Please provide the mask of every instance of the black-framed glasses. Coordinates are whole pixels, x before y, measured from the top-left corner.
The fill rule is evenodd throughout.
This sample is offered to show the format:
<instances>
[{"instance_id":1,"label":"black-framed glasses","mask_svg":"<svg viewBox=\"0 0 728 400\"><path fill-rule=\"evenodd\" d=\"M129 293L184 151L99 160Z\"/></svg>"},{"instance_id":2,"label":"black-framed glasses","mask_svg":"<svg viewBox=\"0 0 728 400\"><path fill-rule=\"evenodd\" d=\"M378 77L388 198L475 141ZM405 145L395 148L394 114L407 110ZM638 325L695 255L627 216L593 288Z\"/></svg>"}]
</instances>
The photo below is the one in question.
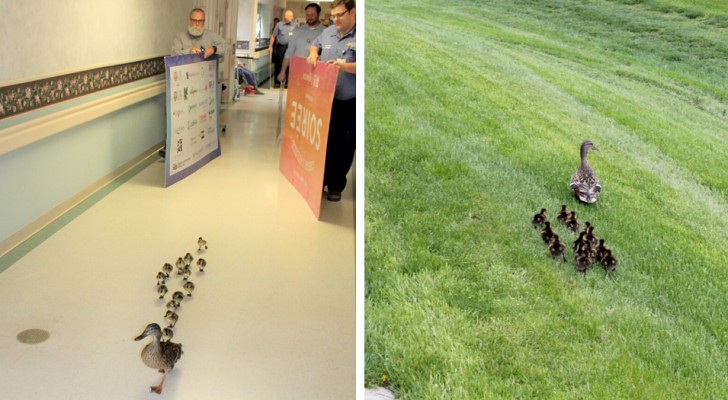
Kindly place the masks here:
<instances>
[{"instance_id":1,"label":"black-framed glasses","mask_svg":"<svg viewBox=\"0 0 728 400\"><path fill-rule=\"evenodd\" d=\"M340 13L331 15L332 19L340 19L346 14L350 12L352 10L347 10L347 11Z\"/></svg>"}]
</instances>

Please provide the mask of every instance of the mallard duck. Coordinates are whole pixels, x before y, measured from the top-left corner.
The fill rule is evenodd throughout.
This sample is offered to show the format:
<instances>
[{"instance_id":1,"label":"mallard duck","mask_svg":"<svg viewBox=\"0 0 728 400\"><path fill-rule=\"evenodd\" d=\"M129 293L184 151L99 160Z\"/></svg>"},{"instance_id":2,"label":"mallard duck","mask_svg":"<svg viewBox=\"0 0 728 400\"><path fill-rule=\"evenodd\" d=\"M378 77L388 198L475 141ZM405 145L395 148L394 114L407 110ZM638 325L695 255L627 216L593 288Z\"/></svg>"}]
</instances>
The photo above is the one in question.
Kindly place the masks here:
<instances>
[{"instance_id":1,"label":"mallard duck","mask_svg":"<svg viewBox=\"0 0 728 400\"><path fill-rule=\"evenodd\" d=\"M544 226L541 231L541 237L544 242L548 245L550 242L554 234L549 221L545 221L547 222L544 222Z\"/></svg>"},{"instance_id":2,"label":"mallard duck","mask_svg":"<svg viewBox=\"0 0 728 400\"><path fill-rule=\"evenodd\" d=\"M173 300L170 300L166 305L167 310L172 311L176 311L178 307L177 303Z\"/></svg>"},{"instance_id":3,"label":"mallard duck","mask_svg":"<svg viewBox=\"0 0 728 400\"><path fill-rule=\"evenodd\" d=\"M161 342L162 332L159 325L155 323L150 323L145 329L142 334L135 338L136 342L148 336L152 336L153 340L143 348L141 355L142 361L149 367L158 370L164 374L159 384L151 387L151 391L161 394L163 385L167 375L174 367L175 363L178 361L183 353L181 344L173 343L169 341Z\"/></svg>"},{"instance_id":4,"label":"mallard duck","mask_svg":"<svg viewBox=\"0 0 728 400\"><path fill-rule=\"evenodd\" d=\"M159 272L157 275L157 286L159 286L165 283L167 276L164 272Z\"/></svg>"},{"instance_id":5,"label":"mallard duck","mask_svg":"<svg viewBox=\"0 0 728 400\"><path fill-rule=\"evenodd\" d=\"M194 259L193 257L190 253L186 253L186 254L184 257L185 266L187 266L191 265L191 264Z\"/></svg>"},{"instance_id":6,"label":"mallard duck","mask_svg":"<svg viewBox=\"0 0 728 400\"><path fill-rule=\"evenodd\" d=\"M544 225L544 224L547 220L547 210L543 207L541 210L532 217L532 224L535 230L539 227Z\"/></svg>"},{"instance_id":7,"label":"mallard duck","mask_svg":"<svg viewBox=\"0 0 728 400\"><path fill-rule=\"evenodd\" d=\"M172 311L167 311L164 318L169 322L169 328L173 328L176 324L178 320L178 314Z\"/></svg>"},{"instance_id":8,"label":"mallard duck","mask_svg":"<svg viewBox=\"0 0 728 400\"><path fill-rule=\"evenodd\" d=\"M192 296L192 292L194 291L195 287L194 283L190 281L189 281L185 283L183 287L186 292L187 290L187 296Z\"/></svg>"},{"instance_id":9,"label":"mallard duck","mask_svg":"<svg viewBox=\"0 0 728 400\"><path fill-rule=\"evenodd\" d=\"M173 266L171 264L167 263L165 263L162 268L162 272L165 273L166 277L169 277L169 275L172 271L173 270Z\"/></svg>"},{"instance_id":10,"label":"mallard duck","mask_svg":"<svg viewBox=\"0 0 728 400\"><path fill-rule=\"evenodd\" d=\"M202 251L204 246L204 249L208 249L207 242L201 237L199 237L198 240L198 251Z\"/></svg>"},{"instance_id":11,"label":"mallard duck","mask_svg":"<svg viewBox=\"0 0 728 400\"><path fill-rule=\"evenodd\" d=\"M549 247L549 250L553 259L555 259L561 255L565 263L567 261L564 253L565 247L564 243L560 240L559 235L553 234Z\"/></svg>"},{"instance_id":12,"label":"mallard duck","mask_svg":"<svg viewBox=\"0 0 728 400\"><path fill-rule=\"evenodd\" d=\"M158 286L157 290L160 299L163 299L167 292L168 292L168 288L163 284Z\"/></svg>"},{"instance_id":13,"label":"mallard duck","mask_svg":"<svg viewBox=\"0 0 728 400\"><path fill-rule=\"evenodd\" d=\"M198 259L197 263L200 272L204 272L204 268L206 267L206 260L202 258L201 258L199 259Z\"/></svg>"},{"instance_id":14,"label":"mallard duck","mask_svg":"<svg viewBox=\"0 0 728 400\"><path fill-rule=\"evenodd\" d=\"M592 169L587 160L587 156L590 149L599 150L590 140L586 140L581 143L580 152L581 162L576 172L571 176L570 187L573 195L580 201L587 204L591 204L595 203L601 191L600 179Z\"/></svg>"},{"instance_id":15,"label":"mallard duck","mask_svg":"<svg viewBox=\"0 0 728 400\"><path fill-rule=\"evenodd\" d=\"M566 205L562 205L560 210L557 214L557 220L562 223L565 223L570 213Z\"/></svg>"}]
</instances>

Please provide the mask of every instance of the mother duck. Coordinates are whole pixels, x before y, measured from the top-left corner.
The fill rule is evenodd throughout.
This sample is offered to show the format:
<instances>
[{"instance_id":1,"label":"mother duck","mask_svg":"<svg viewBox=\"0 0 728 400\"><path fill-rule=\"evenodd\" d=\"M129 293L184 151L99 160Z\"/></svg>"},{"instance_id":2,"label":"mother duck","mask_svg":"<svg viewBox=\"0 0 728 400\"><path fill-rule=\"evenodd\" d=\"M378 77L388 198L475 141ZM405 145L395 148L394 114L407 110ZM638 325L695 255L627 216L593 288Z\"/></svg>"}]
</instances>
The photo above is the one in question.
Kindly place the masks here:
<instances>
[{"instance_id":1,"label":"mother duck","mask_svg":"<svg viewBox=\"0 0 728 400\"><path fill-rule=\"evenodd\" d=\"M148 336L152 336L153 340L143 348L141 355L144 364L151 368L157 369L164 374L160 383L156 386L152 386L151 390L156 393L161 394L163 385L168 373L173 369L175 364L179 359L183 353L181 344L173 343L169 341L161 342L162 331L159 325L155 323L151 323L145 329L142 334L135 338L136 342Z\"/></svg>"},{"instance_id":2,"label":"mother duck","mask_svg":"<svg viewBox=\"0 0 728 400\"><path fill-rule=\"evenodd\" d=\"M578 200L584 203L591 204L595 203L601 191L601 187L599 178L590 166L587 160L587 156L590 149L599 150L590 140L586 140L581 143L580 152L581 162L576 172L571 176L570 187L573 194Z\"/></svg>"}]
</instances>

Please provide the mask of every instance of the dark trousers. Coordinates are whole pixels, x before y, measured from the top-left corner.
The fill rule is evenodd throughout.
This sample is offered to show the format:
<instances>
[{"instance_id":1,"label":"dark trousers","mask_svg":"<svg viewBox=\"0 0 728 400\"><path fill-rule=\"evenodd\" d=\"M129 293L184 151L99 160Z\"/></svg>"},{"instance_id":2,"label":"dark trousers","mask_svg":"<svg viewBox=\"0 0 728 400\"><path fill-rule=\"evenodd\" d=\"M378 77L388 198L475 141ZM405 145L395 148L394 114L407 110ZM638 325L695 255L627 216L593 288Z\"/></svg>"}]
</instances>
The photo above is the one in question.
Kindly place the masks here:
<instances>
[{"instance_id":1,"label":"dark trousers","mask_svg":"<svg viewBox=\"0 0 728 400\"><path fill-rule=\"evenodd\" d=\"M328 191L343 191L347 183L346 176L352 164L356 148L356 98L342 101L333 100L327 146L324 179L324 185L328 186Z\"/></svg>"},{"instance_id":2,"label":"dark trousers","mask_svg":"<svg viewBox=\"0 0 728 400\"><path fill-rule=\"evenodd\" d=\"M284 45L276 44L274 48L273 56L274 66L274 80L275 84L280 84L278 77L281 71L284 58L288 45L286 44ZM288 76L286 70L286 81Z\"/></svg>"}]
</instances>

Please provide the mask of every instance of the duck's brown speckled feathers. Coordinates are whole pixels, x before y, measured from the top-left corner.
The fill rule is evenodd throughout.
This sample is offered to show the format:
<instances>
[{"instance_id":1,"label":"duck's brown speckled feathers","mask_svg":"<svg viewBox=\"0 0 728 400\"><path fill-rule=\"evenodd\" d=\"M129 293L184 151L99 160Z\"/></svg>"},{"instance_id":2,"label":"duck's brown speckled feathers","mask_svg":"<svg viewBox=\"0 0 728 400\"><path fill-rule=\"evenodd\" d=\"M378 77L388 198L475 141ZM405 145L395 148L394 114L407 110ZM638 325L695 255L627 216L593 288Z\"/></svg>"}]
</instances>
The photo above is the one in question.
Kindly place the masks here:
<instances>
[{"instance_id":1,"label":"duck's brown speckled feathers","mask_svg":"<svg viewBox=\"0 0 728 400\"><path fill-rule=\"evenodd\" d=\"M587 204L592 204L596 202L597 198L601 192L601 186L599 178L592 169L587 160L587 156L590 149L599 150L590 140L586 140L581 144L580 151L581 162L576 172L572 175L570 183L570 188L574 196L580 201Z\"/></svg>"},{"instance_id":2,"label":"duck's brown speckled feathers","mask_svg":"<svg viewBox=\"0 0 728 400\"><path fill-rule=\"evenodd\" d=\"M155 323L152 323L147 326L142 334L135 338L136 342L148 336L152 336L153 340L143 348L141 355L142 361L149 367L164 373L162 380L157 386L152 386L151 390L157 393L161 393L163 384L168 372L172 370L175 364L180 358L183 353L181 344L173 343L170 341L161 342L162 331L159 325Z\"/></svg>"}]
</instances>

